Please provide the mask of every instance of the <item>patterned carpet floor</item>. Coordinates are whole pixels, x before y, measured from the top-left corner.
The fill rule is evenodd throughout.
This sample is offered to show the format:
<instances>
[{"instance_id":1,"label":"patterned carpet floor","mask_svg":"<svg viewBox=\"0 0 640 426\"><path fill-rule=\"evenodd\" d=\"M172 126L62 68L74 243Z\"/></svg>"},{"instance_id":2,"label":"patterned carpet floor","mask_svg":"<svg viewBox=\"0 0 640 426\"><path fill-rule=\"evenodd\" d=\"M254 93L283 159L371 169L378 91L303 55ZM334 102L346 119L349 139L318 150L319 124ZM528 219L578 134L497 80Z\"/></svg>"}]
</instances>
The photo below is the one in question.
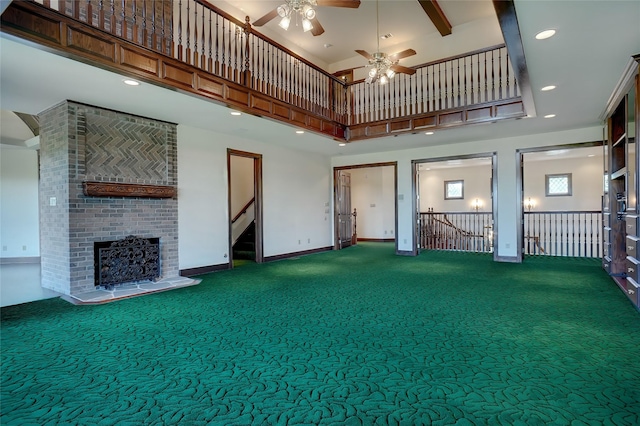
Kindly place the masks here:
<instances>
[{"instance_id":1,"label":"patterned carpet floor","mask_svg":"<svg viewBox=\"0 0 640 426\"><path fill-rule=\"evenodd\" d=\"M75 306L57 298L1 309L1 425L582 425L640 425L640 315L593 259L529 258L522 264L494 263L489 255L429 251L417 257L395 256L393 244L365 243L347 249L205 275L200 285L96 306Z\"/></svg>"}]
</instances>

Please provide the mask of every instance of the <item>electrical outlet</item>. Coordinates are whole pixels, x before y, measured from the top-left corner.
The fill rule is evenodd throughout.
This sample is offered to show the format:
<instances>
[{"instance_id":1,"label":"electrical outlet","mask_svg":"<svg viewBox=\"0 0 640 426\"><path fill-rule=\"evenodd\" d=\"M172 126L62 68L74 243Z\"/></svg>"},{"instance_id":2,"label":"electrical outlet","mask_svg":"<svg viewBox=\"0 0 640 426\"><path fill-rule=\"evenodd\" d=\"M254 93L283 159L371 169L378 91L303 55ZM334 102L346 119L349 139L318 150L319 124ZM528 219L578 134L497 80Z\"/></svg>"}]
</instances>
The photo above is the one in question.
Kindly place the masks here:
<instances>
[{"instance_id":1,"label":"electrical outlet","mask_svg":"<svg viewBox=\"0 0 640 426\"><path fill-rule=\"evenodd\" d=\"M26 251L27 250L27 246L25 245L23 245L22 248L23 251Z\"/></svg>"},{"instance_id":2,"label":"electrical outlet","mask_svg":"<svg viewBox=\"0 0 640 426\"><path fill-rule=\"evenodd\" d=\"M308 238L308 243L310 243L310 238Z\"/></svg>"},{"instance_id":3,"label":"electrical outlet","mask_svg":"<svg viewBox=\"0 0 640 426\"><path fill-rule=\"evenodd\" d=\"M298 240L298 244L300 245L301 244L301 240Z\"/></svg>"},{"instance_id":4,"label":"electrical outlet","mask_svg":"<svg viewBox=\"0 0 640 426\"><path fill-rule=\"evenodd\" d=\"M505 248L508 248L506 249L510 248L510 243L506 243L505 246Z\"/></svg>"},{"instance_id":5,"label":"electrical outlet","mask_svg":"<svg viewBox=\"0 0 640 426\"><path fill-rule=\"evenodd\" d=\"M5 244L3 247L3 251L7 251L7 247Z\"/></svg>"},{"instance_id":6,"label":"electrical outlet","mask_svg":"<svg viewBox=\"0 0 640 426\"><path fill-rule=\"evenodd\" d=\"M384 234L387 235L387 231L385 229Z\"/></svg>"},{"instance_id":7,"label":"electrical outlet","mask_svg":"<svg viewBox=\"0 0 640 426\"><path fill-rule=\"evenodd\" d=\"M394 234L394 230L390 230L390 234L393 235Z\"/></svg>"}]
</instances>

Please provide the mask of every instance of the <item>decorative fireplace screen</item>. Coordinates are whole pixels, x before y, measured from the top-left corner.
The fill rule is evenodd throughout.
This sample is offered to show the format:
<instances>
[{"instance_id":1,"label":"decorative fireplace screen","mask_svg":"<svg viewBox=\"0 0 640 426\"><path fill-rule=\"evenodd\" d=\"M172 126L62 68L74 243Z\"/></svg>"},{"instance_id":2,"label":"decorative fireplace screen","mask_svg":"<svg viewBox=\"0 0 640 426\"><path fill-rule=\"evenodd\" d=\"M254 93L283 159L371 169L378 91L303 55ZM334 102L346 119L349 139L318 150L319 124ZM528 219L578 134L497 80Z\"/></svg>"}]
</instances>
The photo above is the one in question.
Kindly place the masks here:
<instances>
[{"instance_id":1,"label":"decorative fireplace screen","mask_svg":"<svg viewBox=\"0 0 640 426\"><path fill-rule=\"evenodd\" d=\"M112 289L114 285L130 282L158 279L160 273L159 238L141 238L133 236L129 236L123 239L116 241L94 242L95 286Z\"/></svg>"}]
</instances>

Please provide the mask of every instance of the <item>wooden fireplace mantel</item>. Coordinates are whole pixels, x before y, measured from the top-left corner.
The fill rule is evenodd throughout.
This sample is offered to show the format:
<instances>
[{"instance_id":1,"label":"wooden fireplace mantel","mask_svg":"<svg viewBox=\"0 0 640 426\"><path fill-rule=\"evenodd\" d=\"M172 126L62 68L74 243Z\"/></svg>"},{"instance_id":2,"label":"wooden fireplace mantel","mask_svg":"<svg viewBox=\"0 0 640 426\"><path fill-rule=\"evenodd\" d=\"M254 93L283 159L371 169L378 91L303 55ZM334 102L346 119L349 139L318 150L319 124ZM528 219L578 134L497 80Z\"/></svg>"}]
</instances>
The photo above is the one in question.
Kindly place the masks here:
<instances>
[{"instance_id":1,"label":"wooden fireplace mantel","mask_svg":"<svg viewBox=\"0 0 640 426\"><path fill-rule=\"evenodd\" d=\"M85 181L83 184L83 192L85 196L108 197L133 197L156 198L175 198L177 195L177 189L173 186L158 185L136 184L117 183L107 182Z\"/></svg>"}]
</instances>

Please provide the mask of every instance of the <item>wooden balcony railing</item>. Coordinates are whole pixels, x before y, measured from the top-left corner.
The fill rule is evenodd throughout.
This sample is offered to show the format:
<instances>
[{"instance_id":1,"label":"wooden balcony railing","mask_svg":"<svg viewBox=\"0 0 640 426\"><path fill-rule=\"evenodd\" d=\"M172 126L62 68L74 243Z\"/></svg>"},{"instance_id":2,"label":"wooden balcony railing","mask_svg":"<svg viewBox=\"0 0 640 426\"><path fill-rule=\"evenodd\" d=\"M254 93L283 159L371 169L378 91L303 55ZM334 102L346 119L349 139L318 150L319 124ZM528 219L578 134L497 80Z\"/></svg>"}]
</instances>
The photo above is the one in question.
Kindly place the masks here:
<instances>
[{"instance_id":1,"label":"wooden balcony railing","mask_svg":"<svg viewBox=\"0 0 640 426\"><path fill-rule=\"evenodd\" d=\"M399 74L386 85L357 82L348 84L254 30L247 17L243 22L201 0L35 0L28 2L14 2L2 16L2 30L90 60L107 67L137 72L159 83L170 85L231 105L254 111L259 114L324 133L338 139L354 140L431 128L444 127L523 116L523 107L506 48L498 46L418 66L414 75ZM61 23L57 24L53 15L42 10L56 11ZM43 10L28 5L35 3L45 6ZM81 25L88 26L92 30L82 30Z\"/></svg>"},{"instance_id":2,"label":"wooden balcony railing","mask_svg":"<svg viewBox=\"0 0 640 426\"><path fill-rule=\"evenodd\" d=\"M420 212L420 247L424 249L465 251L470 252L493 252L492 212Z\"/></svg>"},{"instance_id":3,"label":"wooden balcony railing","mask_svg":"<svg viewBox=\"0 0 640 426\"><path fill-rule=\"evenodd\" d=\"M414 67L416 71L414 75L398 74L386 84L367 84L362 80L350 86L353 102L350 124L357 124L429 113L437 111L454 109L519 97L519 90L509 60L508 53L504 44L485 49Z\"/></svg>"},{"instance_id":4,"label":"wooden balcony railing","mask_svg":"<svg viewBox=\"0 0 640 426\"><path fill-rule=\"evenodd\" d=\"M602 257L602 242L601 233L602 215L600 211L573 211L553 212L538 211L540 212L524 212L524 244L525 254L535 255L583 257L598 258Z\"/></svg>"}]
</instances>

